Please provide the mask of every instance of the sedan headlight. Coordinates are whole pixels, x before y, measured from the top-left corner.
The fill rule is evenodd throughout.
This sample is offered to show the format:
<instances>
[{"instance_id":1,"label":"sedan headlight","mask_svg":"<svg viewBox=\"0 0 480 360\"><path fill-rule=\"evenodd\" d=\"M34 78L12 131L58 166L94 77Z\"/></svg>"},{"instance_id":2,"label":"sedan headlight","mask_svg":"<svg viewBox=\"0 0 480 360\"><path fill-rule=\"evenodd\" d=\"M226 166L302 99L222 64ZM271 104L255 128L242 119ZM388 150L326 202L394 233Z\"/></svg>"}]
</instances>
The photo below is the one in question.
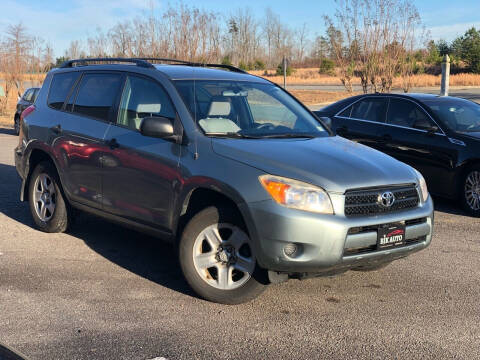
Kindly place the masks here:
<instances>
[{"instance_id":1,"label":"sedan headlight","mask_svg":"<svg viewBox=\"0 0 480 360\"><path fill-rule=\"evenodd\" d=\"M333 214L333 207L329 195L322 189L313 185L295 180L271 175L263 175L259 177L260 182L273 199L278 203L284 206L291 208L307 211L325 214Z\"/></svg>"},{"instance_id":2,"label":"sedan headlight","mask_svg":"<svg viewBox=\"0 0 480 360\"><path fill-rule=\"evenodd\" d=\"M424 178L420 172L414 169L417 175L418 180L422 199L423 202L426 202L429 196L428 190L426 182Z\"/></svg>"}]
</instances>

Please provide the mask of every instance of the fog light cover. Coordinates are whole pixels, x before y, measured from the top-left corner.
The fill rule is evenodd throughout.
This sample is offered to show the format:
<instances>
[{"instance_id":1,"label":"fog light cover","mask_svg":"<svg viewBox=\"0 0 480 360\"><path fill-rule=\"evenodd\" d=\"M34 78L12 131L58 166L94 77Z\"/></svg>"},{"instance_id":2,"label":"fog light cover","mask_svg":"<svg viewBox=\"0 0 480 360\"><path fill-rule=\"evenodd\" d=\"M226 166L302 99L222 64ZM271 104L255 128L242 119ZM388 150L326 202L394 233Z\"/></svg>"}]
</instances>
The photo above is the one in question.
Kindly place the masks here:
<instances>
[{"instance_id":1,"label":"fog light cover","mask_svg":"<svg viewBox=\"0 0 480 360\"><path fill-rule=\"evenodd\" d=\"M298 246L294 243L289 243L285 245L283 250L284 250L285 255L286 255L289 257L295 257L298 251Z\"/></svg>"}]
</instances>

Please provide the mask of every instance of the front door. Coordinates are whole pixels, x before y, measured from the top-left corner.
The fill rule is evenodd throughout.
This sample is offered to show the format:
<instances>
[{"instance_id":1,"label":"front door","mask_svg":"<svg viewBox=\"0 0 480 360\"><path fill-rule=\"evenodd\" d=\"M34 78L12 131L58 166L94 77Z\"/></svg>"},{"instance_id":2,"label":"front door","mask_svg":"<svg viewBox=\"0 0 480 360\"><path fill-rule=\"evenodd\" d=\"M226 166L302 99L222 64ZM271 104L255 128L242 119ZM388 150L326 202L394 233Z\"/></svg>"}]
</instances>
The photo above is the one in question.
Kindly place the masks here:
<instances>
[{"instance_id":1,"label":"front door","mask_svg":"<svg viewBox=\"0 0 480 360\"><path fill-rule=\"evenodd\" d=\"M381 127L379 135L383 139L380 150L403 162L407 163L419 171L425 178L431 192L441 195L449 195L450 191L445 188L445 183L452 183L457 154L455 147L448 139L424 110L413 101L397 98L391 98L388 108L386 124Z\"/></svg>"},{"instance_id":2,"label":"front door","mask_svg":"<svg viewBox=\"0 0 480 360\"><path fill-rule=\"evenodd\" d=\"M109 212L148 225L152 225L168 231L171 225L175 189L181 178L179 174L180 145L167 140L143 136L139 131L140 123L143 117L152 116L162 116L175 120L176 114L173 104L163 87L153 79L129 74L126 79L118 110L117 118L106 134L106 139L109 149L102 155L103 173L103 199L104 209Z\"/></svg>"}]
</instances>

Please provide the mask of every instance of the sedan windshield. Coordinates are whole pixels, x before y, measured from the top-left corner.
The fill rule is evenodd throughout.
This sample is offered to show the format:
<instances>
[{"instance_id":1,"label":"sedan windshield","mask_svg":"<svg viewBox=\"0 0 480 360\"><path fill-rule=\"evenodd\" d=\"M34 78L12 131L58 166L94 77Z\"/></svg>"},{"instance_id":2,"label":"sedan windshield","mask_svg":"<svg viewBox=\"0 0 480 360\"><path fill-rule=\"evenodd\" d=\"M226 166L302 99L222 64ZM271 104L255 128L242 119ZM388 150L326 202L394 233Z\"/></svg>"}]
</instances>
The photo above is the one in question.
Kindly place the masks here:
<instances>
[{"instance_id":1,"label":"sedan windshield","mask_svg":"<svg viewBox=\"0 0 480 360\"><path fill-rule=\"evenodd\" d=\"M290 137L317 137L330 135L313 116L291 96L275 85L240 81L196 80L177 80L175 84L184 101L196 122L202 128L206 135L237 138Z\"/></svg>"},{"instance_id":2,"label":"sedan windshield","mask_svg":"<svg viewBox=\"0 0 480 360\"><path fill-rule=\"evenodd\" d=\"M425 100L424 102L437 116L442 122L452 130L458 132L480 132L480 105L464 99L454 98L437 98L434 100Z\"/></svg>"}]
</instances>

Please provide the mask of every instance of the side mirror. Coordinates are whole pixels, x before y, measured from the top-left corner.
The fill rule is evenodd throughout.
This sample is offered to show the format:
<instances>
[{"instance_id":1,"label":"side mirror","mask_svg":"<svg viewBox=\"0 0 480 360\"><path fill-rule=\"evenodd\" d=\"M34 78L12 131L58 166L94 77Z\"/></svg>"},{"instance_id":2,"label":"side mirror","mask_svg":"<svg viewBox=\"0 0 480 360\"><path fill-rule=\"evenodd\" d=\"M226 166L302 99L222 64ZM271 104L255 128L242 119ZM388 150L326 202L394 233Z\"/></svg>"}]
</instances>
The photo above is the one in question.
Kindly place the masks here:
<instances>
[{"instance_id":1,"label":"side mirror","mask_svg":"<svg viewBox=\"0 0 480 360\"><path fill-rule=\"evenodd\" d=\"M332 128L332 119L329 117L320 117L321 121L322 119L323 124L327 126L329 130L330 129L333 133L334 132Z\"/></svg>"},{"instance_id":2,"label":"side mirror","mask_svg":"<svg viewBox=\"0 0 480 360\"><path fill-rule=\"evenodd\" d=\"M172 119L164 117L156 116L152 116L143 118L140 124L140 133L144 136L160 138L166 139L171 138L171 139L175 138L175 134Z\"/></svg>"}]
</instances>

